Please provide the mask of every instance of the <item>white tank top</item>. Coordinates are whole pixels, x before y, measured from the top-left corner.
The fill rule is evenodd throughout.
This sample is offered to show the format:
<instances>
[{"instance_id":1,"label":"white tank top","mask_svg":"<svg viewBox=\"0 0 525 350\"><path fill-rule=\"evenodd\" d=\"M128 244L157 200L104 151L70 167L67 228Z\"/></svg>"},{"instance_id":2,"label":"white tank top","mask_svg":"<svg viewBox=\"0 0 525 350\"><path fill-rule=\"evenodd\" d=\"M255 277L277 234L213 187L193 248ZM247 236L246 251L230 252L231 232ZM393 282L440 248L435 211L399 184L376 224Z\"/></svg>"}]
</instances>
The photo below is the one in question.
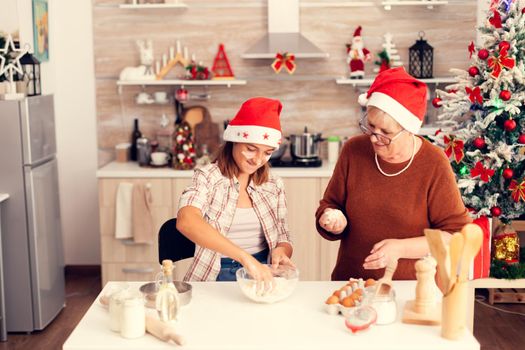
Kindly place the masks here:
<instances>
[{"instance_id":1,"label":"white tank top","mask_svg":"<svg viewBox=\"0 0 525 350\"><path fill-rule=\"evenodd\" d=\"M267 248L267 243L262 228L261 224L253 208L236 208L232 224L229 231L226 236L229 239L235 244L250 254L255 254Z\"/></svg>"}]
</instances>

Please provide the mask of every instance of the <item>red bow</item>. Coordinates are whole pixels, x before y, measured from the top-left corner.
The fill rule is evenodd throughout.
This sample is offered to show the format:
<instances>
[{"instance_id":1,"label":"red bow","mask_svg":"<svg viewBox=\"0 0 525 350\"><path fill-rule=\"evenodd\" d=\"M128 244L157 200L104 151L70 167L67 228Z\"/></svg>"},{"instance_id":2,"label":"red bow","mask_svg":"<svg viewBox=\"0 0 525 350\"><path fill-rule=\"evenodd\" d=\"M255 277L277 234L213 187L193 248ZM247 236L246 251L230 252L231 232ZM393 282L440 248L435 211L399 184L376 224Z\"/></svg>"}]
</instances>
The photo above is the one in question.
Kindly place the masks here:
<instances>
[{"instance_id":1,"label":"red bow","mask_svg":"<svg viewBox=\"0 0 525 350\"><path fill-rule=\"evenodd\" d=\"M513 179L509 185L509 189L512 193L511 195L513 199L516 203L520 201L520 200L524 200L525 202L525 180L523 180L519 185L517 181Z\"/></svg>"},{"instance_id":2,"label":"red bow","mask_svg":"<svg viewBox=\"0 0 525 350\"><path fill-rule=\"evenodd\" d=\"M289 74L293 74L296 68L296 64L294 63L295 57L293 54L286 53L282 54L281 53L277 53L274 61L271 65L275 72L279 73L283 66L286 68Z\"/></svg>"},{"instance_id":3,"label":"red bow","mask_svg":"<svg viewBox=\"0 0 525 350\"><path fill-rule=\"evenodd\" d=\"M445 152L448 158L450 158L453 153L453 159L459 164L463 158L464 156L464 152L463 150L464 146L464 142L461 140L454 139L456 138L452 136L450 138L445 135L444 137L444 141L446 145Z\"/></svg>"},{"instance_id":4,"label":"red bow","mask_svg":"<svg viewBox=\"0 0 525 350\"><path fill-rule=\"evenodd\" d=\"M471 169L471 177L474 178L478 176L480 176L482 181L487 182L489 182L491 177L494 175L495 171L492 169L485 168L482 163L478 161L475 166L475 167Z\"/></svg>"},{"instance_id":5,"label":"red bow","mask_svg":"<svg viewBox=\"0 0 525 350\"><path fill-rule=\"evenodd\" d=\"M502 22L501 17L498 11L496 10L493 11L494 15L494 16L489 19L489 22L497 29L502 28Z\"/></svg>"},{"instance_id":6,"label":"red bow","mask_svg":"<svg viewBox=\"0 0 525 350\"><path fill-rule=\"evenodd\" d=\"M475 47L473 42L471 40L471 42L468 47L468 49L470 56L469 58L472 58L472 56L475 51Z\"/></svg>"},{"instance_id":7,"label":"red bow","mask_svg":"<svg viewBox=\"0 0 525 350\"><path fill-rule=\"evenodd\" d=\"M465 87L466 92L469 94L469 98L472 103L476 103L476 102L481 105L483 101L480 91L480 88L478 87L473 88L475 89L468 88L470 87Z\"/></svg>"},{"instance_id":8,"label":"red bow","mask_svg":"<svg viewBox=\"0 0 525 350\"><path fill-rule=\"evenodd\" d=\"M508 69L512 69L515 64L515 59L508 57L508 48L501 49L498 57L494 56L489 58L488 63L489 67L493 70L491 76L495 78L498 78L501 72L503 67Z\"/></svg>"}]
</instances>

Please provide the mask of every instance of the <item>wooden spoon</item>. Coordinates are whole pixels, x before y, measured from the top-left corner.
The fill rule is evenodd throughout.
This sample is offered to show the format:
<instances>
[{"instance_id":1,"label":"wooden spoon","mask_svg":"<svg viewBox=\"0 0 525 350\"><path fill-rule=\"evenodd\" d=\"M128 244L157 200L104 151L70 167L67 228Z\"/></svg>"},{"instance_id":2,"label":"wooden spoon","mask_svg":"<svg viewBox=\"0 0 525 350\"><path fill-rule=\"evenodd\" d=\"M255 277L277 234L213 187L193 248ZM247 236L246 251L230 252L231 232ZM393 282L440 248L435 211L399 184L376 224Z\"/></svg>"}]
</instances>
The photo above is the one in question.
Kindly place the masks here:
<instances>
[{"instance_id":1,"label":"wooden spoon","mask_svg":"<svg viewBox=\"0 0 525 350\"><path fill-rule=\"evenodd\" d=\"M431 255L436 259L437 264L438 268L438 272L440 283L440 289L444 295L447 293L449 288L449 274L448 274L446 261L447 259L447 251L443 242L441 230L431 229L424 229L424 233L426 237L428 242Z\"/></svg>"},{"instance_id":2,"label":"wooden spoon","mask_svg":"<svg viewBox=\"0 0 525 350\"><path fill-rule=\"evenodd\" d=\"M450 257L450 277L448 290L450 291L457 280L458 276L458 264L460 260L462 253L464 245L464 236L459 232L457 232L452 235L449 246L450 247L449 251Z\"/></svg>"},{"instance_id":3,"label":"wooden spoon","mask_svg":"<svg viewBox=\"0 0 525 350\"><path fill-rule=\"evenodd\" d=\"M472 261L479 251L481 247L483 239L483 231L478 225L474 224L467 224L462 228L461 233L464 239L464 246L461 258L460 265L460 273L458 278L458 282L465 282L468 278L468 274L470 266L470 262Z\"/></svg>"},{"instance_id":4,"label":"wooden spoon","mask_svg":"<svg viewBox=\"0 0 525 350\"><path fill-rule=\"evenodd\" d=\"M378 285L376 289L375 296L380 296L389 295L390 291L392 288L392 278L397 267L398 263L398 258L392 257L387 264L384 275L378 282Z\"/></svg>"}]
</instances>

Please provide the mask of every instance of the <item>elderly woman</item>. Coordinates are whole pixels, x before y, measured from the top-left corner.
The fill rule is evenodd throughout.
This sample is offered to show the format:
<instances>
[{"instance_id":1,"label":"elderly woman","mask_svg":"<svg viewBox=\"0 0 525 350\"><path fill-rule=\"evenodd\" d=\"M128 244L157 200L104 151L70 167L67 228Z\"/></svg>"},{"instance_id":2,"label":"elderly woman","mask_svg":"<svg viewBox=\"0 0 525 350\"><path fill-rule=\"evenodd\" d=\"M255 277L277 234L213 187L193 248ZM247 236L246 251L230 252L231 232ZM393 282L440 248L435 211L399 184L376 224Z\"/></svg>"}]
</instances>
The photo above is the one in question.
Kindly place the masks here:
<instances>
[{"instance_id":1,"label":"elderly woman","mask_svg":"<svg viewBox=\"0 0 525 350\"><path fill-rule=\"evenodd\" d=\"M177 229L197 245L193 262L184 279L202 281L231 281L237 279L235 274L242 264L256 280L269 283L273 278L270 269L264 264L269 262L275 266L280 264L291 265L292 247L287 222L287 211L283 183L281 179L270 174L268 161L272 153L279 145L282 138L279 117L282 107L280 101L259 97L247 100L225 130L223 138L226 142L219 151L216 161L206 167L195 169L191 186L185 189L180 199L177 220Z\"/></svg>"},{"instance_id":2,"label":"elderly woman","mask_svg":"<svg viewBox=\"0 0 525 350\"><path fill-rule=\"evenodd\" d=\"M400 259L394 279L415 279L414 260L429 254L429 249L422 231L426 228L434 228L449 232L459 231L470 220L457 187L454 174L444 152L421 137L417 136L426 112L427 90L426 85L407 74L403 68L393 68L378 75L366 95L359 98L361 104L368 110L359 123L363 135L352 138L345 144L316 214L317 229L321 236L328 240L341 240L336 265L332 273L332 280L345 280L351 277L379 278L383 275L386 264L392 259ZM444 232L443 238L447 243L451 235Z\"/></svg>"}]
</instances>

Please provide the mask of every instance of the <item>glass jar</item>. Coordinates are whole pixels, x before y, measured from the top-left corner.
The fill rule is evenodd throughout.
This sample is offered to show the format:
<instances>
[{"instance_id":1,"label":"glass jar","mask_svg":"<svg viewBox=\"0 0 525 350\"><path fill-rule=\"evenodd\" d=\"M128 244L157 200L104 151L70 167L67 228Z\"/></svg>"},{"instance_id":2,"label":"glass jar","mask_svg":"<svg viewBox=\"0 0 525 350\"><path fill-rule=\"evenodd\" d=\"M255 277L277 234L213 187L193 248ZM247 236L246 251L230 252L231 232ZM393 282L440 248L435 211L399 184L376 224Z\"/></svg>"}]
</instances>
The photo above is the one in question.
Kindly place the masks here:
<instances>
[{"instance_id":1,"label":"glass jar","mask_svg":"<svg viewBox=\"0 0 525 350\"><path fill-rule=\"evenodd\" d=\"M396 321L397 315L397 306L395 298L395 293L394 289L390 289L389 293L384 295L372 295L370 301L370 305L376 310L377 316L376 324L381 325L391 324Z\"/></svg>"},{"instance_id":2,"label":"glass jar","mask_svg":"<svg viewBox=\"0 0 525 350\"><path fill-rule=\"evenodd\" d=\"M121 322L120 332L122 337L130 339L137 338L143 336L146 328L145 323L145 312L144 299L141 293L136 292L128 293L122 301Z\"/></svg>"}]
</instances>

